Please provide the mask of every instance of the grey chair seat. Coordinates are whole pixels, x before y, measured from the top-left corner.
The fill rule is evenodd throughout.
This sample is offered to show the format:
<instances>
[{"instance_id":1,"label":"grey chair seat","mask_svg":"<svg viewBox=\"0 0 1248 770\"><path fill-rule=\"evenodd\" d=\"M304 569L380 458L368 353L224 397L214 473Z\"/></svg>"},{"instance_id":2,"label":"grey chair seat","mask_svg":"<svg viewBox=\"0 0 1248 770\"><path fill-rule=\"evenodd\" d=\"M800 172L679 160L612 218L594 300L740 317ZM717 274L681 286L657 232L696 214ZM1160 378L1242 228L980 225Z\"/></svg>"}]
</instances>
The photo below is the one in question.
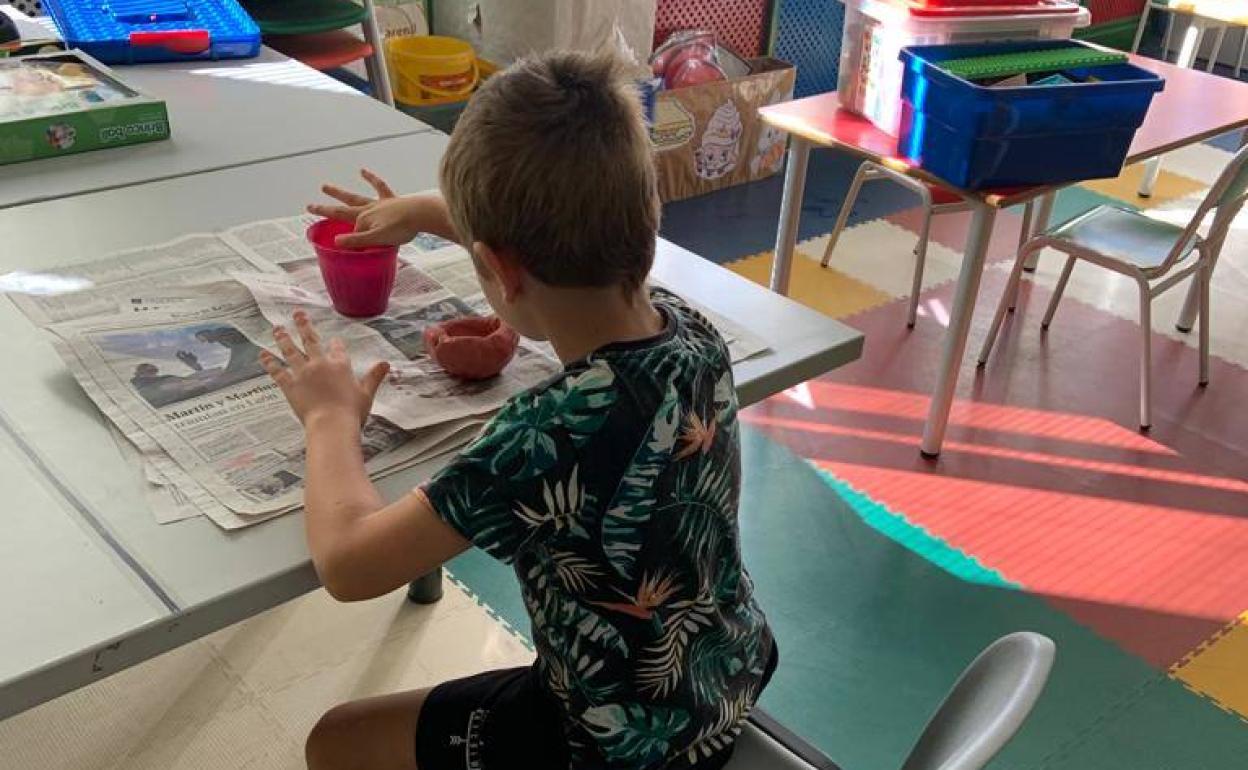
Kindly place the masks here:
<instances>
[{"instance_id":1,"label":"grey chair seat","mask_svg":"<svg viewBox=\"0 0 1248 770\"><path fill-rule=\"evenodd\" d=\"M1048 638L1032 632L1019 632L997 639L969 664L930 719L901 770L981 770L1019 730L1044 688L1054 662L1055 644ZM837 770L837 764L757 708L736 740L736 748L725 770Z\"/></svg>"},{"instance_id":2,"label":"grey chair seat","mask_svg":"<svg viewBox=\"0 0 1248 770\"><path fill-rule=\"evenodd\" d=\"M1089 211L1051 230L1049 235L1075 246L1132 266L1147 275L1161 267L1185 233L1184 228L1143 215L1137 212L1117 207L1103 205ZM1184 259L1200 242L1193 238L1186 246L1183 255Z\"/></svg>"}]
</instances>

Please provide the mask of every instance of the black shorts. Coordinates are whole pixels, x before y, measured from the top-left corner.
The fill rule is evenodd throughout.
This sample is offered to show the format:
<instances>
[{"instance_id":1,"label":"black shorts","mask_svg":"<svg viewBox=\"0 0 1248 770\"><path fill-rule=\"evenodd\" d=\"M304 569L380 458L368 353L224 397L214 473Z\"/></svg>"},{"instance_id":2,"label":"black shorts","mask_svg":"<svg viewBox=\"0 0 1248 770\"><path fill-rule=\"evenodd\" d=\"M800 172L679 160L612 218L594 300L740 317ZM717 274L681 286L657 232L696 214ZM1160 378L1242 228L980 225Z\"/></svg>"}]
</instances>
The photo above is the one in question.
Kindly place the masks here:
<instances>
[{"instance_id":1,"label":"black shorts","mask_svg":"<svg viewBox=\"0 0 1248 770\"><path fill-rule=\"evenodd\" d=\"M541 681L536 666L491 671L441 684L431 690L421 710L415 734L416 762L420 770L501 770L515 768L530 770L568 770L570 757L562 725L563 715L558 702ZM698 762L695 770L720 770L732 755L730 750ZM778 656L774 643L761 686L766 687L778 663Z\"/></svg>"}]
</instances>

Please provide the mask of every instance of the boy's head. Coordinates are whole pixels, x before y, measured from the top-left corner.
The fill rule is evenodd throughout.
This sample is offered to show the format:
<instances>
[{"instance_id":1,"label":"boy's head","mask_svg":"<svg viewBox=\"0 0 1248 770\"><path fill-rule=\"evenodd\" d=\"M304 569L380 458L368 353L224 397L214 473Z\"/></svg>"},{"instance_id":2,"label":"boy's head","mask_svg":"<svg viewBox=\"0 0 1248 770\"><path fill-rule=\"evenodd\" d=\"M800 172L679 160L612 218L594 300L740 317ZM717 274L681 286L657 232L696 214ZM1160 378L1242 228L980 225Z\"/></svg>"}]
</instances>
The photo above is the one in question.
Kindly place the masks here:
<instances>
[{"instance_id":1,"label":"boy's head","mask_svg":"<svg viewBox=\"0 0 1248 770\"><path fill-rule=\"evenodd\" d=\"M565 289L602 289L616 287L631 294L641 287L653 261L660 211L651 146L635 85L616 58L603 54L559 52L522 60L488 80L473 97L455 128L441 166L441 184L454 226L474 255L487 296L496 310L524 334L524 282Z\"/></svg>"}]
</instances>

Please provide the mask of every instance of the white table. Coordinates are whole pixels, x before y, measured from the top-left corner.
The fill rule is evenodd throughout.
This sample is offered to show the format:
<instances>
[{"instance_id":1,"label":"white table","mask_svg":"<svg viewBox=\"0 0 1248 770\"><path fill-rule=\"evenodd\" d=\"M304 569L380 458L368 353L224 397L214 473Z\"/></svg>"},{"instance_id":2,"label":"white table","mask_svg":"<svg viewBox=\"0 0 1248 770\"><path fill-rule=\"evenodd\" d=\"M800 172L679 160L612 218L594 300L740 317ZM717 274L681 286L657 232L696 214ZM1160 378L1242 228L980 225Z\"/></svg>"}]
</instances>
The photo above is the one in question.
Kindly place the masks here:
<instances>
[{"instance_id":1,"label":"white table","mask_svg":"<svg viewBox=\"0 0 1248 770\"><path fill-rule=\"evenodd\" d=\"M11 505L0 506L0 516L18 523L1 529L0 560L18 565L18 578L0 580L0 719L313 589L317 583L306 552L300 513L229 534L202 517L164 526L156 524L97 413L38 331L5 300L0 305L0 360L5 362L0 384L0 480ZM0 254L0 273L87 260L110 251L298 211L324 179L351 181L362 164L383 171L397 189L415 190L433 187L446 136L426 133L236 168L0 210L0 230L7 240ZM750 327L773 351L738 365L736 372L742 403L752 402L857 358L863 345L860 333L764 289L671 244L662 241L654 275L686 296ZM440 464L436 460L382 482L383 493L395 497L428 476ZM136 226L129 214L143 212L143 226Z\"/></svg>"},{"instance_id":2,"label":"white table","mask_svg":"<svg viewBox=\"0 0 1248 770\"><path fill-rule=\"evenodd\" d=\"M0 208L165 179L428 131L434 129L280 53L264 47L259 58L176 64L150 64L115 68L123 79L140 90L166 101L172 133L170 140L9 165L0 167ZM16 18L20 15L8 5L0 9ZM125 214L132 223L139 217L139 211Z\"/></svg>"}]
</instances>

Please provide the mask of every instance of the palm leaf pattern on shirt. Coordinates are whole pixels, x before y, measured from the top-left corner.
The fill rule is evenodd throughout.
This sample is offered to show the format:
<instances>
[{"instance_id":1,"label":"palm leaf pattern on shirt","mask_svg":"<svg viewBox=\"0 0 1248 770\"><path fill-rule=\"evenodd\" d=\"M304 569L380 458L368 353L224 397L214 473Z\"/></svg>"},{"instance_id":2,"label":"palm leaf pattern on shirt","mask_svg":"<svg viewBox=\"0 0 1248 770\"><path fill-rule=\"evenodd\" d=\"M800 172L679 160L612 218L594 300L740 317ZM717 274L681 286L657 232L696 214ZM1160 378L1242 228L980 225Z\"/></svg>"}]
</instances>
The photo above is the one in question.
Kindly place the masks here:
<instances>
[{"instance_id":1,"label":"palm leaf pattern on shirt","mask_svg":"<svg viewBox=\"0 0 1248 770\"><path fill-rule=\"evenodd\" d=\"M589 708L582 713L581 720L595 737L611 761L625 760L631 766L642 767L659 762L668 755L671 740L687 727L691 717L682 710L657 707L647 707L631 704L610 704Z\"/></svg>"},{"instance_id":2,"label":"palm leaf pattern on shirt","mask_svg":"<svg viewBox=\"0 0 1248 770\"><path fill-rule=\"evenodd\" d=\"M669 384L662 402L656 413L647 436L636 451L608 507L602 523L602 545L609 562L622 577L631 578L645 534L645 525L649 520L656 503L654 484L669 463L680 423L680 409L679 396L674 384Z\"/></svg>"},{"instance_id":3,"label":"palm leaf pattern on shirt","mask_svg":"<svg viewBox=\"0 0 1248 770\"><path fill-rule=\"evenodd\" d=\"M582 538L590 537L581 522L582 508L592 503L592 499L586 495L584 487L578 480L579 466L574 466L567 481L555 481L553 487L548 479L543 479L541 488L543 505L539 508L532 508L522 502L517 501L516 515L527 525L534 530L550 525L557 534L566 531Z\"/></svg>"},{"instance_id":4,"label":"palm leaf pattern on shirt","mask_svg":"<svg viewBox=\"0 0 1248 770\"><path fill-rule=\"evenodd\" d=\"M621 683L617 681L595 681L596 677L604 670L605 663L601 658L582 653L577 639L566 652L565 656L551 659L547 663L548 674L547 681L556 697L566 703L575 695L583 697L592 704L603 703L619 690Z\"/></svg>"},{"instance_id":5,"label":"palm leaf pattern on shirt","mask_svg":"<svg viewBox=\"0 0 1248 770\"><path fill-rule=\"evenodd\" d=\"M735 697L720 700L718 718L703 728L698 734L686 754L688 760L691 764L711 756L725 749L740 733L756 699L754 688L738 691Z\"/></svg>"},{"instance_id":6,"label":"palm leaf pattern on shirt","mask_svg":"<svg viewBox=\"0 0 1248 770\"><path fill-rule=\"evenodd\" d=\"M579 447L602 426L616 400L615 374L606 362L600 361L547 389L521 394L508 403L491 422L489 430L468 448L463 454L482 460L493 474L512 477L518 480L534 478L553 467L557 462L559 449L555 434L560 431L574 447Z\"/></svg>"},{"instance_id":7,"label":"palm leaf pattern on shirt","mask_svg":"<svg viewBox=\"0 0 1248 770\"><path fill-rule=\"evenodd\" d=\"M716 609L708 587L704 585L694 598L671 603L664 617L664 629L658 640L645 647L637 667L638 690L655 698L665 697L676 687L685 671L685 655L690 642L702 629L712 625Z\"/></svg>"},{"instance_id":8,"label":"palm leaf pattern on shirt","mask_svg":"<svg viewBox=\"0 0 1248 770\"><path fill-rule=\"evenodd\" d=\"M504 506L499 504L494 496L486 494L485 490L475 491L468 486L450 494L439 513L450 521L460 531L473 532L473 544L490 554L506 561L509 554L514 553L516 536L510 511Z\"/></svg>"},{"instance_id":9,"label":"palm leaf pattern on shirt","mask_svg":"<svg viewBox=\"0 0 1248 770\"><path fill-rule=\"evenodd\" d=\"M535 632L542 633L553 648L562 652L580 644L591 644L603 652L609 652L627 657L629 653L628 644L618 629L607 620L560 591L548 587L536 597L525 594L526 605L532 617Z\"/></svg>"}]
</instances>

